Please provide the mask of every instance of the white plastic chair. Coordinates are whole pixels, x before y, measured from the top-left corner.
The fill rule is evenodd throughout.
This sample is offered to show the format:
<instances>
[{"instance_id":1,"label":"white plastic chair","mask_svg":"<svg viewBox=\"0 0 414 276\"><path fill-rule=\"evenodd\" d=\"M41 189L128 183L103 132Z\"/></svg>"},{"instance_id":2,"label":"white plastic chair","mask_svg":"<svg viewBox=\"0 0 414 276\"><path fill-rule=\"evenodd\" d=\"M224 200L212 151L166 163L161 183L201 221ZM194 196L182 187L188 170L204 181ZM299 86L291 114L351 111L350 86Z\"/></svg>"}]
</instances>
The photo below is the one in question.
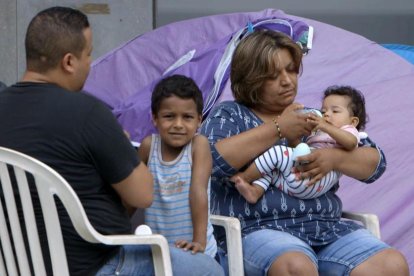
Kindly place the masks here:
<instances>
[{"instance_id":1,"label":"white plastic chair","mask_svg":"<svg viewBox=\"0 0 414 276\"><path fill-rule=\"evenodd\" d=\"M210 219L211 219L212 224L221 226L225 228L226 234L226 239L228 250L229 276L244 275L243 260L242 244L241 237L241 229L239 220L237 218L227 217L223 216L211 215ZM342 216L344 218L359 221L363 224L366 229L379 239L380 239L380 228L379 221L377 216L373 214L363 213L356 213L343 211Z\"/></svg>"},{"instance_id":2,"label":"white plastic chair","mask_svg":"<svg viewBox=\"0 0 414 276\"><path fill-rule=\"evenodd\" d=\"M224 227L226 236L228 262L229 264L229 276L244 276L243 258L240 221L236 218L216 215L211 215L210 220L212 224Z\"/></svg>"},{"instance_id":3,"label":"white plastic chair","mask_svg":"<svg viewBox=\"0 0 414 276\"><path fill-rule=\"evenodd\" d=\"M342 216L344 218L359 221L363 224L365 228L369 231L376 237L380 240L380 226L378 216L374 214L366 213L359 213L343 211Z\"/></svg>"},{"instance_id":4,"label":"white plastic chair","mask_svg":"<svg viewBox=\"0 0 414 276\"><path fill-rule=\"evenodd\" d=\"M39 240L28 182L25 171L31 173L34 177L45 222L53 273L55 275L69 275L67 260L54 198L55 195L61 200L69 215L76 230L82 238L91 243L102 243L108 245L140 244L151 245L155 270L155 275L172 275L171 260L167 241L162 235L102 235L95 230L89 221L79 199L69 184L55 171L41 162L24 154L8 149L0 147L0 169L1 185L4 196L4 202L0 196L0 226L1 248L4 260L0 251L0 275L31 275L29 261L31 260L35 275L46 275L46 272ZM16 203L7 164L14 168L18 190L20 196L27 233L23 233L16 207ZM26 252L23 237L27 235L30 252ZM11 232L9 232L6 221L6 213L9 220ZM15 255L11 246L14 245Z\"/></svg>"},{"instance_id":5,"label":"white plastic chair","mask_svg":"<svg viewBox=\"0 0 414 276\"><path fill-rule=\"evenodd\" d=\"M236 218L217 215L210 215L210 222L214 225L220 226L224 228L226 237L228 252L229 276L244 276L243 263L242 249L241 240L241 228L239 220ZM138 209L131 219L132 224L133 228L137 227L140 228L140 224L144 223L144 210Z\"/></svg>"}]
</instances>

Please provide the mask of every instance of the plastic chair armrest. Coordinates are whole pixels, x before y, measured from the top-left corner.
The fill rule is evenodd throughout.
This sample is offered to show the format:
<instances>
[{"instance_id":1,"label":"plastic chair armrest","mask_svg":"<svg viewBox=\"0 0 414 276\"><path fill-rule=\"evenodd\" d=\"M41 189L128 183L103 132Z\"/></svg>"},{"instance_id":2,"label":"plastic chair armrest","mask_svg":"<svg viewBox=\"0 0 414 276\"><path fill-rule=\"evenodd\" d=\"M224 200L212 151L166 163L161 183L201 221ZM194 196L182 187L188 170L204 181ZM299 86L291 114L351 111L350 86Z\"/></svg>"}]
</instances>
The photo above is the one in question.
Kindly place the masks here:
<instances>
[{"instance_id":1,"label":"plastic chair armrest","mask_svg":"<svg viewBox=\"0 0 414 276\"><path fill-rule=\"evenodd\" d=\"M348 212L344 211L342 214L342 217L345 218L362 222L362 223L367 230L371 232L374 236L380 239L380 226L378 216L374 214L364 213L360 213Z\"/></svg>"},{"instance_id":2,"label":"plastic chair armrest","mask_svg":"<svg viewBox=\"0 0 414 276\"><path fill-rule=\"evenodd\" d=\"M215 215L210 215L210 220L212 224L224 227L226 235L226 239L228 252L229 272L229 276L244 276L243 257L241 236L241 228L239 220L237 218Z\"/></svg>"}]
</instances>

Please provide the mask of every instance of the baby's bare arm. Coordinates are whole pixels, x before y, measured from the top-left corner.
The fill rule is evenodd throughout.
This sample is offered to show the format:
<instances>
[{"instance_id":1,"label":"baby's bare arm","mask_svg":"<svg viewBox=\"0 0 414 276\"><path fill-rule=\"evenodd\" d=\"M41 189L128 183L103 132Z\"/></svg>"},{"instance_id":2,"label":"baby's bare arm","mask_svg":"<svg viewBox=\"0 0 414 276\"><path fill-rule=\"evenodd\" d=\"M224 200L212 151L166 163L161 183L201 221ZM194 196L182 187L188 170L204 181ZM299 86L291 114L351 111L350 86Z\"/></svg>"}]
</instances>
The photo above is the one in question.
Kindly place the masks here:
<instances>
[{"instance_id":1,"label":"baby's bare arm","mask_svg":"<svg viewBox=\"0 0 414 276\"><path fill-rule=\"evenodd\" d=\"M358 143L358 139L351 133L349 132L334 126L328 123L322 118L313 114L309 114L308 121L314 125L316 129L318 129L327 133L328 134L339 144L346 150L350 151L356 148Z\"/></svg>"}]
</instances>

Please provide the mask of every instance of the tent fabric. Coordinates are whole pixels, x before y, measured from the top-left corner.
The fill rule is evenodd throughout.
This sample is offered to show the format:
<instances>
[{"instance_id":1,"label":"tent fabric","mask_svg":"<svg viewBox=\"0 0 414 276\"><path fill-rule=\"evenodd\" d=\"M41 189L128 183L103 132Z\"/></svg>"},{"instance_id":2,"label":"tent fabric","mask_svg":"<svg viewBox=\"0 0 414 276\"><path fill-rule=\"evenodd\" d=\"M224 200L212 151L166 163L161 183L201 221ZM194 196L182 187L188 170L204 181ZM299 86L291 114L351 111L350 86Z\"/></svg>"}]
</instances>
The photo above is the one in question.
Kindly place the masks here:
<instances>
[{"instance_id":1,"label":"tent fabric","mask_svg":"<svg viewBox=\"0 0 414 276\"><path fill-rule=\"evenodd\" d=\"M392 51L396 54L400 56L411 63L414 64L414 46L401 44L382 44L382 46Z\"/></svg>"},{"instance_id":2,"label":"tent fabric","mask_svg":"<svg viewBox=\"0 0 414 276\"><path fill-rule=\"evenodd\" d=\"M252 29L270 29L279 31L288 35L301 46L304 51L308 51L308 34L309 26L302 21L285 18L275 15L256 18L241 23L238 29L234 32L230 32L224 37L214 41L205 42L199 43L192 47L186 49L183 55L178 57L172 64L157 65L160 73L153 78L149 79L147 85L131 90L122 91L120 94L125 95L121 102L114 101L111 97L107 102L112 108L119 121L129 133L132 139L136 141L140 141L147 136L156 131L151 122L151 115L149 105L152 91L155 85L162 78L175 74L185 75L192 78L198 85L203 93L205 104L203 114L205 117L223 90L224 85L229 77L230 66L229 66L233 52L240 39L249 33L248 26ZM104 90L95 90L89 86L89 81L84 88L93 92L105 100L107 95L103 95ZM138 43L146 36L151 36L158 35L157 31L162 33L163 29L161 29L139 37L136 42ZM111 91L107 88L113 84L110 79L105 81L106 91ZM146 55L148 51L141 54L142 56ZM95 74L99 77L99 72Z\"/></svg>"},{"instance_id":3,"label":"tent fabric","mask_svg":"<svg viewBox=\"0 0 414 276\"><path fill-rule=\"evenodd\" d=\"M414 98L414 66L410 63L382 46L359 35L321 22L286 14L279 10L270 9L257 12L216 15L173 23L138 37L110 52L94 62L84 90L101 99L113 108L121 105L137 91L148 85L163 74L164 70L189 51L201 44L208 44L219 40L236 31L248 21L252 22L263 17L276 16L304 22L314 28L313 49L303 58L303 72L300 76L297 101L311 107L320 107L323 89L331 85L352 85L364 93L370 120L367 125L366 132L385 152L388 163L387 170L379 180L372 184L364 184L346 177L341 178L338 194L343 200L345 210L378 214L380 220L382 239L402 252L408 260L410 270L414 272L414 230L412 226L414 219L414 185L410 173L413 169L414 128L412 123ZM229 82L227 80L219 100L232 99ZM142 96L133 99L149 106L149 98ZM150 122L147 117L145 124L137 123L136 128L147 128Z\"/></svg>"}]
</instances>

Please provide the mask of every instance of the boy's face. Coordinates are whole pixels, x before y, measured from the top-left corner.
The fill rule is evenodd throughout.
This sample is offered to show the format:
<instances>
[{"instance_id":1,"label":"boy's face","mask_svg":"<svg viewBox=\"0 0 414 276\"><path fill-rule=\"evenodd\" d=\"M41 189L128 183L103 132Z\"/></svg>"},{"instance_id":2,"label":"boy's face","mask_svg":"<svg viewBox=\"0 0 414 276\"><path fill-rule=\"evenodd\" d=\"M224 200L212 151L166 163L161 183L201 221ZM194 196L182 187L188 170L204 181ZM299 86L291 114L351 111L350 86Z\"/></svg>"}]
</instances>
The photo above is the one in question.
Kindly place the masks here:
<instances>
[{"instance_id":1,"label":"boy's face","mask_svg":"<svg viewBox=\"0 0 414 276\"><path fill-rule=\"evenodd\" d=\"M325 121L339 128L345 125L353 125L356 127L359 121L358 117L351 116L351 114L348 107L350 103L350 99L348 96L334 95L329 95L324 99L322 109L323 119L324 117Z\"/></svg>"},{"instance_id":2,"label":"boy's face","mask_svg":"<svg viewBox=\"0 0 414 276\"><path fill-rule=\"evenodd\" d=\"M201 123L201 116L197 111L197 106L193 99L183 99L173 95L172 96L162 100L157 114L153 114L153 121L159 133L164 146L175 148L181 148L191 141Z\"/></svg>"}]
</instances>

